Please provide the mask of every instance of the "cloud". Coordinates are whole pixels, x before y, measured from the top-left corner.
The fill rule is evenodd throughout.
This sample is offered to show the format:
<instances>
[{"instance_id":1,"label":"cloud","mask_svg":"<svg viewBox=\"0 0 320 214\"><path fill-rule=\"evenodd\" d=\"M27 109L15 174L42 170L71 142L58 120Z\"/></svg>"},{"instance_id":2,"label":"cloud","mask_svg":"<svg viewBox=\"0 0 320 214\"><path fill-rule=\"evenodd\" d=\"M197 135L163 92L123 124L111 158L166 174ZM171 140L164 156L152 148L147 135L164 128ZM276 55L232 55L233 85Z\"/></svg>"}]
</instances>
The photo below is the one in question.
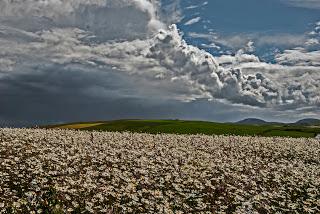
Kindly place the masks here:
<instances>
[{"instance_id":1,"label":"cloud","mask_svg":"<svg viewBox=\"0 0 320 214\"><path fill-rule=\"evenodd\" d=\"M269 80L273 85L277 92L278 96L277 100L273 99L273 109L279 109L283 110L303 108L307 106L312 107L319 108L320 104L320 92L319 88L320 84L320 62L320 58L319 47L317 42L319 34L317 27L319 23L317 23L313 32L309 37L307 37L308 33L305 34L307 41L297 46L294 48L285 50L275 55L275 64L261 62L259 58L253 55L247 54L245 49L241 49L235 56L225 55L217 58L219 65L227 69L240 69L244 75L254 75L259 73Z\"/></svg>"},{"instance_id":2,"label":"cloud","mask_svg":"<svg viewBox=\"0 0 320 214\"><path fill-rule=\"evenodd\" d=\"M276 64L272 64L256 61L248 62L241 63L243 57L239 56L241 60L236 60L232 58L227 62L226 57L222 56L222 61L218 57L217 61L223 63L223 66L228 67L235 69L240 69L244 75L253 75L259 73L265 78L269 80L278 94L277 99L273 99L276 105L272 105L274 109L293 109L304 106L315 106L319 107L320 101L320 93L319 88L320 80L319 73L320 71L318 67L310 66L287 66Z\"/></svg>"},{"instance_id":3,"label":"cloud","mask_svg":"<svg viewBox=\"0 0 320 214\"><path fill-rule=\"evenodd\" d=\"M201 17L198 17L191 19L183 24L187 26L188 25L192 25L198 23L201 19Z\"/></svg>"},{"instance_id":4,"label":"cloud","mask_svg":"<svg viewBox=\"0 0 320 214\"><path fill-rule=\"evenodd\" d=\"M283 72L296 69L289 67L274 67L261 62L258 57L244 53L252 48L252 43L248 42L248 47L240 51L234 56L221 56L217 60L210 54L193 46L188 45L181 37L176 26L172 25L168 30L162 30L152 38L145 40L136 39L132 41L92 44L87 44L86 39L91 33L75 28L53 29L49 31L44 31L37 34L36 41L17 46L13 43L2 42L8 47L4 55L11 57L19 55L19 59L25 60L22 64L29 63L39 64L32 60L40 61L42 66L52 63L60 65L65 65L76 63L81 65L103 69L107 67L114 67L118 70L154 83L170 86L169 92L173 94L176 100L192 100L201 98L214 99L225 99L231 102L263 107L269 107L279 105L297 106L302 105L318 105L318 79L301 86L316 90L307 94L302 93L303 88L296 87L296 83L283 82L284 75L276 79L266 75L277 71ZM303 75L311 75L304 69L300 69ZM174 86L179 84L179 88Z\"/></svg>"},{"instance_id":5,"label":"cloud","mask_svg":"<svg viewBox=\"0 0 320 214\"><path fill-rule=\"evenodd\" d=\"M303 44L300 46L294 47L296 48L286 50L281 53L280 53L275 56L275 60L280 64L284 65L299 66L311 66L320 67L320 45L319 41L320 35L320 29L319 27L320 23L316 23L314 29L310 34L309 32L309 37L307 41Z\"/></svg>"},{"instance_id":6,"label":"cloud","mask_svg":"<svg viewBox=\"0 0 320 214\"><path fill-rule=\"evenodd\" d=\"M191 9L195 9L200 7L205 6L208 4L208 1L203 2L202 4L196 5L191 5L186 7L185 9L190 10Z\"/></svg>"},{"instance_id":7,"label":"cloud","mask_svg":"<svg viewBox=\"0 0 320 214\"><path fill-rule=\"evenodd\" d=\"M161 15L160 20L161 20L168 25L180 22L183 18L181 7L181 0L174 0L172 1L162 1L161 8Z\"/></svg>"},{"instance_id":8,"label":"cloud","mask_svg":"<svg viewBox=\"0 0 320 214\"><path fill-rule=\"evenodd\" d=\"M320 2L317 0L282 0L282 2L286 3L295 7L300 7L312 9L320 9Z\"/></svg>"},{"instance_id":9,"label":"cloud","mask_svg":"<svg viewBox=\"0 0 320 214\"><path fill-rule=\"evenodd\" d=\"M264 107L281 106L284 108L292 108L303 105L319 105L319 80L315 77L320 70L316 67L304 67L297 65L293 66L275 65L264 63L256 56L244 53L252 49L252 42L247 43L247 48L240 51L234 56L228 55L215 58L210 54L186 43L182 38L175 26L171 26L168 30L163 30L157 35L147 42L135 41L135 43L129 43L117 44L114 48L108 47L103 51L112 64L124 71L128 71L132 74L148 77L150 81L157 80L176 82L178 84L185 85L183 93L187 95L186 97L192 98L225 99L235 103L241 103L249 105ZM304 76L315 81L304 82L299 76ZM128 51L124 54L120 51L126 46ZM273 77L276 72L286 75L277 75L278 79ZM299 83L302 87L295 87ZM307 87L309 92L305 94Z\"/></svg>"},{"instance_id":10,"label":"cloud","mask_svg":"<svg viewBox=\"0 0 320 214\"><path fill-rule=\"evenodd\" d=\"M307 45L305 46L312 46L319 45L320 44L319 40L315 38L310 38L312 39L307 40L305 44Z\"/></svg>"},{"instance_id":11,"label":"cloud","mask_svg":"<svg viewBox=\"0 0 320 214\"><path fill-rule=\"evenodd\" d=\"M95 37L104 41L115 39L126 39L143 38L158 31L160 28L165 28L165 24L161 22L158 16L160 3L156 1L140 0L121 0L117 1L111 0L69 0L65 1L55 0L47 0L43 1L33 0L24 1L26 0L13 1L5 0L0 2L0 19L3 23L29 31L39 31L44 29L72 27L91 31Z\"/></svg>"},{"instance_id":12,"label":"cloud","mask_svg":"<svg viewBox=\"0 0 320 214\"><path fill-rule=\"evenodd\" d=\"M308 40L308 36L303 34L296 34L298 35L290 34L283 34L283 33L268 35L262 35L258 33L241 34L233 35L221 35L214 33L209 33L207 34L203 33L199 33L191 32L187 35L193 38L200 38L208 40L209 42L213 42L218 45L230 48L234 50L237 50L245 46L249 41L253 41L257 46L274 46L287 48L288 47L294 47L299 46L305 44Z\"/></svg>"},{"instance_id":13,"label":"cloud","mask_svg":"<svg viewBox=\"0 0 320 214\"><path fill-rule=\"evenodd\" d=\"M313 51L309 52L306 50L302 48L298 48L291 50L287 50L280 54L277 54L276 56L276 60L279 64L286 65L305 66L316 66L320 67L320 51Z\"/></svg>"},{"instance_id":14,"label":"cloud","mask_svg":"<svg viewBox=\"0 0 320 214\"><path fill-rule=\"evenodd\" d=\"M31 0L18 2L2 1L0 6L0 93L3 100L7 100L6 109L11 105L18 105L18 100L11 97L28 98L30 108L35 106L30 102L39 102L40 97L48 103L41 103L43 108L49 108L55 100L61 105L69 100L79 103L87 99L94 103L105 99L116 100L135 99L141 101L152 97L152 102L196 102L202 99L227 102L231 105L249 105L253 107L276 109L290 109L306 107L319 107L320 87L318 61L318 51L313 51L299 49L289 50L278 55L278 64L272 65L260 61L259 57L249 53L254 51L255 41L247 40L236 54L216 57L205 51L186 43L183 39L176 25L167 26L165 21L161 19L160 3L156 1L140 0L129 1L123 0L114 0L102 1L96 0L66 1L65 7L59 10L62 3L56 0L38 1ZM300 62L295 61L299 57ZM6 114L3 110L0 114Z\"/></svg>"},{"instance_id":15,"label":"cloud","mask_svg":"<svg viewBox=\"0 0 320 214\"><path fill-rule=\"evenodd\" d=\"M285 46L283 47L290 46L295 46L303 44L307 39L306 35L302 35L296 34L298 35L290 34L286 34L280 33L282 34L264 35L256 36L258 37L256 41L257 44L260 45L266 45Z\"/></svg>"},{"instance_id":16,"label":"cloud","mask_svg":"<svg viewBox=\"0 0 320 214\"><path fill-rule=\"evenodd\" d=\"M9 72L13 70L13 67L15 63L13 60L4 58L1 58L0 61L0 71L4 71Z\"/></svg>"},{"instance_id":17,"label":"cloud","mask_svg":"<svg viewBox=\"0 0 320 214\"><path fill-rule=\"evenodd\" d=\"M220 47L214 43L209 43L211 44L201 44L201 47L206 48L210 48L214 49L221 50L221 47Z\"/></svg>"},{"instance_id":18,"label":"cloud","mask_svg":"<svg viewBox=\"0 0 320 214\"><path fill-rule=\"evenodd\" d=\"M63 18L71 16L76 12L89 6L114 8L121 8L130 6L134 6L141 11L148 13L151 21L157 18L157 10L160 4L158 1L140 0L120 0L116 1L112 0L69 0L65 1L57 0L45 0L41 1L35 0L20 0L14 1L8 0L4 0L0 2L0 6L1 16L6 17L11 17L16 16L20 17L33 16L40 17L44 16L44 17L56 20L60 20L62 15Z\"/></svg>"}]
</instances>

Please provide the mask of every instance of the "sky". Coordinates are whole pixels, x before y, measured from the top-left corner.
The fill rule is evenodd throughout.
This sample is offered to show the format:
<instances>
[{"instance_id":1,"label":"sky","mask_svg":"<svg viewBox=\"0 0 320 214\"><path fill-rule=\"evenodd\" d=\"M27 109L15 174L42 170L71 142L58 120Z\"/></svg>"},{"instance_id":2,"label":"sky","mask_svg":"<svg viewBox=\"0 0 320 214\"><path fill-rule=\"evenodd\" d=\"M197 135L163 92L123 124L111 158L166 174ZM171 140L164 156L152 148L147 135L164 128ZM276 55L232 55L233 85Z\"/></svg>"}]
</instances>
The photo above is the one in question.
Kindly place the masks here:
<instances>
[{"instance_id":1,"label":"sky","mask_svg":"<svg viewBox=\"0 0 320 214\"><path fill-rule=\"evenodd\" d=\"M320 1L316 0L174 0L34 0L1 0L0 5L0 126L24 126L83 121L138 118L181 119L233 122L249 117L255 117L271 121L291 122L304 118L320 118Z\"/></svg>"}]
</instances>

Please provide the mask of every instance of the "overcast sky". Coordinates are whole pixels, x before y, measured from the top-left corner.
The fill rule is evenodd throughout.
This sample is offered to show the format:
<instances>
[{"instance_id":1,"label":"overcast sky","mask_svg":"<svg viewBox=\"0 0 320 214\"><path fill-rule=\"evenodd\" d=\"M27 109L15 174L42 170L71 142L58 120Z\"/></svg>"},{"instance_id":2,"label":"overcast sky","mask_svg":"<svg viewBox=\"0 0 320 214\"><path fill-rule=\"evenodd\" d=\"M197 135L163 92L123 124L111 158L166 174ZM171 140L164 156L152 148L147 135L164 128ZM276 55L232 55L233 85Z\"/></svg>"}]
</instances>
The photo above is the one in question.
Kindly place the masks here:
<instances>
[{"instance_id":1,"label":"overcast sky","mask_svg":"<svg viewBox=\"0 0 320 214\"><path fill-rule=\"evenodd\" d=\"M19 126L77 121L88 121L127 118L153 118L192 119L218 121L235 121L248 117L255 117L276 121L293 121L308 117L320 118L320 1L310 0L209 0L73 0L16 0L1 0L0 5L0 126Z\"/></svg>"}]
</instances>

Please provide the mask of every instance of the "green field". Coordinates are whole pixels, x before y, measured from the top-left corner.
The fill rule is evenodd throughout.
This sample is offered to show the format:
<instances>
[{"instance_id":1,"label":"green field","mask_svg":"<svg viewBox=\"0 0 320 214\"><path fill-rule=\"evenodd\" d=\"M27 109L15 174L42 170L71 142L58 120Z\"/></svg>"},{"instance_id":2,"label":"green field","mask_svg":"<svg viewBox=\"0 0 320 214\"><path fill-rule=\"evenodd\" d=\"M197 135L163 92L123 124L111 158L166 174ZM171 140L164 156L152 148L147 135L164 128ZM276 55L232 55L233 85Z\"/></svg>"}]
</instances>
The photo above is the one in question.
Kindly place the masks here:
<instances>
[{"instance_id":1,"label":"green field","mask_svg":"<svg viewBox=\"0 0 320 214\"><path fill-rule=\"evenodd\" d=\"M185 134L195 134L218 135L229 135L252 136L269 136L298 137L304 137L313 138L318 134L320 134L320 127L315 127L288 125L245 125L229 123L220 123L197 121L169 120L115 120L117 121L97 122L77 123L49 126L45 128L60 128L86 130L104 131L115 132L113 131L121 132L128 131L132 132L151 133L153 134L158 133Z\"/></svg>"}]
</instances>

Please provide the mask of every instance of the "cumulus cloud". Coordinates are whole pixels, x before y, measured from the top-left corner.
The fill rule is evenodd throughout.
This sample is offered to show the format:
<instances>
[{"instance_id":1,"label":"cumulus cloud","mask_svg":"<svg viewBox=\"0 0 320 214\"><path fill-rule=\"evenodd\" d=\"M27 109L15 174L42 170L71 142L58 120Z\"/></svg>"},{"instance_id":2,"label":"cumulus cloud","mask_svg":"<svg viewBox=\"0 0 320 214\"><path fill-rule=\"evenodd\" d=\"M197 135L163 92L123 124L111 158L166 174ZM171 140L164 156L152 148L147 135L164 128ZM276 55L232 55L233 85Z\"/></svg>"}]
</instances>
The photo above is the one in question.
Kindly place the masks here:
<instances>
[{"instance_id":1,"label":"cumulus cloud","mask_svg":"<svg viewBox=\"0 0 320 214\"><path fill-rule=\"evenodd\" d=\"M315 105L319 104L318 80L316 77L318 70L316 67L303 67L298 65L292 66L274 65L261 62L257 56L245 53L253 50L253 43L249 42L245 48L239 51L235 56L227 55L215 58L210 54L186 43L181 37L175 25L166 30L162 30L153 38L148 40L148 42L137 41L129 43L113 44L113 47L109 46L100 52L105 54L110 63L124 71L147 77L151 80L155 79L174 82L185 85L183 93L187 94L187 97L200 97L212 99L226 99L232 102L264 107L269 107L279 105L284 106ZM304 82L298 76L303 75L315 80L314 81ZM277 78L272 77L278 72L284 75L277 75ZM301 83L301 88L297 87L295 82ZM122 51L125 47L127 51L125 55ZM309 88L309 93L304 93L306 88Z\"/></svg>"},{"instance_id":2,"label":"cumulus cloud","mask_svg":"<svg viewBox=\"0 0 320 214\"><path fill-rule=\"evenodd\" d=\"M298 48L291 50L287 50L280 54L276 55L276 61L281 64L286 65L306 66L319 66L320 68L320 51L313 51L309 52L306 50L302 48Z\"/></svg>"},{"instance_id":3,"label":"cumulus cloud","mask_svg":"<svg viewBox=\"0 0 320 214\"><path fill-rule=\"evenodd\" d=\"M229 46L235 49L241 49L233 55L224 55L215 58L223 70L240 70L243 77L240 82L240 85L246 85L240 90L240 94L245 94L243 88L254 94L254 99L256 103L247 101L240 95L234 91L231 93L238 97L240 101L228 98L234 102L240 102L252 105L256 105L271 106L275 109L295 109L304 106L315 106L318 108L320 104L319 102L320 94L319 83L320 69L319 64L320 60L319 47L319 36L320 34L319 23L316 23L314 30L310 33L306 33L303 35L280 35L273 38L264 36L259 39L253 39L254 43L250 39L255 37L245 36L237 36L229 38L225 38L221 39L218 35L213 33L207 34L192 34L189 36L206 39L215 44ZM254 44L260 45L267 44L282 45L282 48L289 44L296 48L286 49L275 54L274 64L262 62L257 56L251 54L254 50ZM260 78L267 80L268 83L259 85L260 92L256 90L258 81L256 80ZM253 75L257 75L260 77L249 83L246 79L251 79ZM269 93L263 93L267 88ZM227 97L224 93L224 97Z\"/></svg>"},{"instance_id":4,"label":"cumulus cloud","mask_svg":"<svg viewBox=\"0 0 320 214\"><path fill-rule=\"evenodd\" d=\"M273 85L277 92L279 98L272 100L276 102L276 105L273 105L273 108L278 109L294 109L303 106L315 106L319 107L319 101L320 96L319 87L320 80L319 73L319 68L311 66L288 66L276 64L272 64L261 62L248 62L242 63L233 64L231 67L239 69L246 75L254 75L259 71L262 76L270 81Z\"/></svg>"},{"instance_id":5,"label":"cumulus cloud","mask_svg":"<svg viewBox=\"0 0 320 214\"><path fill-rule=\"evenodd\" d=\"M280 53L275 56L275 60L280 64L284 65L299 66L313 66L320 67L320 50L319 52L320 46L319 40L320 36L320 23L316 23L314 30L310 33L309 34L309 39L303 44L302 45L292 49L286 50L281 53Z\"/></svg>"},{"instance_id":6,"label":"cumulus cloud","mask_svg":"<svg viewBox=\"0 0 320 214\"><path fill-rule=\"evenodd\" d=\"M125 42L116 44L109 44L105 46L100 46L95 48L95 53L101 53L103 57L99 59L106 59L105 63L110 64L125 72L147 78L151 81L167 81L184 86L182 93L187 96L179 96L190 99L200 98L217 99L227 99L233 102L253 105L266 106L278 97L276 89L274 89L271 82L260 74L250 75L244 76L240 69L225 69L219 66L214 57L210 54L193 46L188 45L181 37L175 25L173 25L167 30L162 30L154 38L144 41ZM257 61L258 59L252 55L240 54L241 63L246 62ZM121 50L126 49L125 53Z\"/></svg>"}]
</instances>

